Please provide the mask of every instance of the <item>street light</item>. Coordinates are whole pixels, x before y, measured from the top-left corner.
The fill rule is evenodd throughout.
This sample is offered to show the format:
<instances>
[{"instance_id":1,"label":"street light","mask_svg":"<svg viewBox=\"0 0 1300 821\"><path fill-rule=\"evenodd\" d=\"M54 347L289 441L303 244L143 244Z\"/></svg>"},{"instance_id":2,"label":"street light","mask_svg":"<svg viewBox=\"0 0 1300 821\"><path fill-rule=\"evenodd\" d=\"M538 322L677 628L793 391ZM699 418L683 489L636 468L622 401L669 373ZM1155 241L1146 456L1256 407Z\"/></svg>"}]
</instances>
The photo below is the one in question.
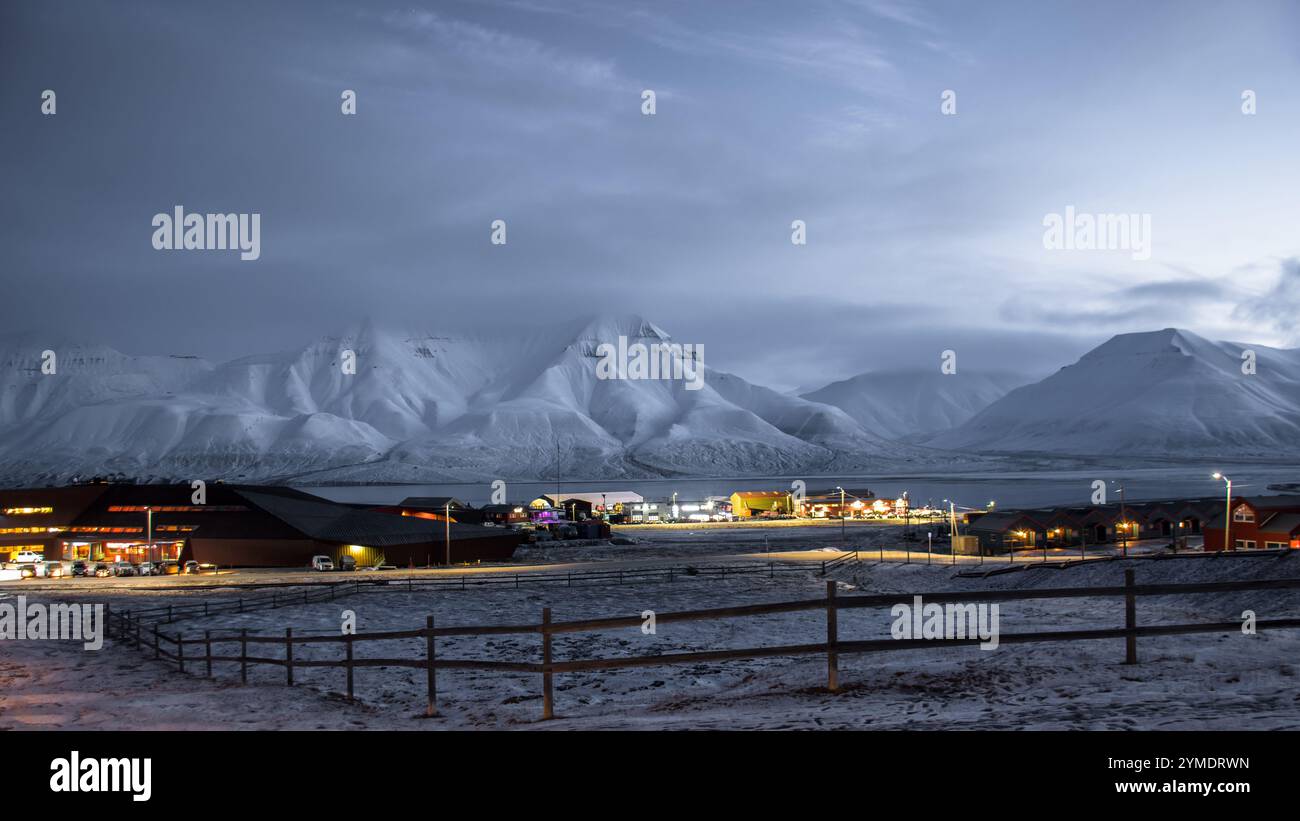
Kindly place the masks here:
<instances>
[{"instance_id":1,"label":"street light","mask_svg":"<svg viewBox=\"0 0 1300 821\"><path fill-rule=\"evenodd\" d=\"M1127 558L1128 525L1124 497L1124 486L1113 481L1112 484L1118 484L1118 490L1120 498L1121 511L1120 522L1123 527L1124 534L1122 540L1122 555Z\"/></svg>"},{"instance_id":2,"label":"street light","mask_svg":"<svg viewBox=\"0 0 1300 821\"><path fill-rule=\"evenodd\" d=\"M1211 478L1225 480L1226 486L1225 521L1224 536L1224 551L1228 551L1230 543L1231 509L1231 491L1232 483L1230 479L1219 472L1215 472Z\"/></svg>"},{"instance_id":3,"label":"street light","mask_svg":"<svg viewBox=\"0 0 1300 821\"><path fill-rule=\"evenodd\" d=\"M841 502L839 510L842 526L842 541L846 541L846 523L844 513L845 515L845 495L846 491L838 485L835 489L839 491L841 496Z\"/></svg>"}]
</instances>

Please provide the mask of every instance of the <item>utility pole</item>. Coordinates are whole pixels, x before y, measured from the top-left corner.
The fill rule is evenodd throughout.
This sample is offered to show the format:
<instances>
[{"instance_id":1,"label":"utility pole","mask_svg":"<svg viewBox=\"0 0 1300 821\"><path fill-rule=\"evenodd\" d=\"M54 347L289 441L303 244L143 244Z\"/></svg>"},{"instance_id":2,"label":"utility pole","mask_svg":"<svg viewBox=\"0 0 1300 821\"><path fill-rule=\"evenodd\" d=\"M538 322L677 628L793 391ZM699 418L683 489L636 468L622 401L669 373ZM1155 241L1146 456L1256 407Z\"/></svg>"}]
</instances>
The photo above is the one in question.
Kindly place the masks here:
<instances>
[{"instance_id":1,"label":"utility pole","mask_svg":"<svg viewBox=\"0 0 1300 821\"><path fill-rule=\"evenodd\" d=\"M1230 479L1218 472L1211 475L1216 479L1220 479L1226 482L1225 520L1224 537L1224 551L1229 550L1230 542L1230 530L1232 518L1231 505L1231 491L1232 483Z\"/></svg>"},{"instance_id":2,"label":"utility pole","mask_svg":"<svg viewBox=\"0 0 1300 821\"><path fill-rule=\"evenodd\" d=\"M445 503L445 540L446 564L449 568L451 564L450 551L450 499Z\"/></svg>"}]
</instances>

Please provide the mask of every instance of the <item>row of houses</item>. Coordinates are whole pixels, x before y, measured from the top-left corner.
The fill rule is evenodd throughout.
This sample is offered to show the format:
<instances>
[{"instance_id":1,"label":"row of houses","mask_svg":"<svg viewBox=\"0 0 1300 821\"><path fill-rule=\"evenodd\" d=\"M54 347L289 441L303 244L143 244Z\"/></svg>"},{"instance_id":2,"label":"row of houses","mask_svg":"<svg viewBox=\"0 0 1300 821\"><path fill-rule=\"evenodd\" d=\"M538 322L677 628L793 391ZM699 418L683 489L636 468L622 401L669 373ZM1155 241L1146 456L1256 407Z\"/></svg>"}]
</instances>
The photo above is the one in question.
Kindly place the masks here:
<instances>
[{"instance_id":1,"label":"row of houses","mask_svg":"<svg viewBox=\"0 0 1300 821\"><path fill-rule=\"evenodd\" d=\"M789 491L738 491L728 495L716 495L697 498L679 497L676 493L654 501L632 491L580 492L540 495L528 501L510 504L492 504L476 507L454 497L410 497L397 504L379 509L389 512L438 520L448 517L457 522L511 525L527 523L544 526L560 523L572 525L597 519L612 524L638 524L660 522L701 522L770 517L839 518L902 517L910 511L906 495L899 499L876 499L869 489L837 490L800 494Z\"/></svg>"},{"instance_id":2,"label":"row of houses","mask_svg":"<svg viewBox=\"0 0 1300 821\"><path fill-rule=\"evenodd\" d=\"M190 485L142 485L118 483L99 483L57 488L0 490L0 560L10 561L23 552L38 552L48 559L138 563L144 561L195 561L226 566L305 567L314 555L328 555L337 563L346 554L362 566L384 563L403 567L508 560L525 537L516 530L425 516L393 515L393 511L369 506L341 504L286 487L209 484L202 503L196 503Z\"/></svg>"},{"instance_id":3,"label":"row of houses","mask_svg":"<svg viewBox=\"0 0 1300 821\"><path fill-rule=\"evenodd\" d=\"M1214 497L1089 506L1072 506L966 513L966 533L975 539L981 552L1006 552L1019 549L1051 547L1078 547L1103 544L1126 544L1137 540L1166 538L1181 549L1187 546L1189 537L1201 536L1206 550L1235 549L1300 548L1300 495L1244 497L1233 500L1231 521L1225 527L1225 498Z\"/></svg>"}]
</instances>

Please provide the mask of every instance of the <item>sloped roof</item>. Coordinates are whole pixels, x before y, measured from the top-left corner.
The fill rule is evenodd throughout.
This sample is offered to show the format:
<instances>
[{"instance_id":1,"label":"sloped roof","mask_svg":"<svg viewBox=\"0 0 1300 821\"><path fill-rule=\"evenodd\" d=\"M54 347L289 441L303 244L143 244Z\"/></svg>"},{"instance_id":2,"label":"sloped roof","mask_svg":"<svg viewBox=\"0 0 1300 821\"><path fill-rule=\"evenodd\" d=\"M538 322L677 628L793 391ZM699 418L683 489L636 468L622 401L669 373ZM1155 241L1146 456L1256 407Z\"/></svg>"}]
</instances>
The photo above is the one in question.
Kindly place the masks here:
<instances>
[{"instance_id":1,"label":"sloped roof","mask_svg":"<svg viewBox=\"0 0 1300 821\"><path fill-rule=\"evenodd\" d=\"M971 521L967 528L973 530L992 532L1003 532L1013 529L1015 525L1026 522L1036 526L1040 523L1036 519L1020 511L1007 511L1001 512L986 513Z\"/></svg>"},{"instance_id":2,"label":"sloped roof","mask_svg":"<svg viewBox=\"0 0 1300 821\"><path fill-rule=\"evenodd\" d=\"M397 506L426 509L436 508L445 510L448 504L453 508L462 508L467 507L462 501L454 497L446 496L435 496L431 497L407 497Z\"/></svg>"},{"instance_id":3,"label":"sloped roof","mask_svg":"<svg viewBox=\"0 0 1300 821\"><path fill-rule=\"evenodd\" d=\"M1259 532L1293 534L1300 528L1300 513L1281 513L1271 517L1262 525L1258 527Z\"/></svg>"},{"instance_id":4,"label":"sloped roof","mask_svg":"<svg viewBox=\"0 0 1300 821\"><path fill-rule=\"evenodd\" d=\"M250 488L240 488L237 492L251 503L308 537L322 541L378 547L441 541L446 538L448 524L417 517L408 517L366 510L358 510L303 494L289 495ZM449 524L451 539L458 540L499 536L501 531L477 526Z\"/></svg>"}]
</instances>

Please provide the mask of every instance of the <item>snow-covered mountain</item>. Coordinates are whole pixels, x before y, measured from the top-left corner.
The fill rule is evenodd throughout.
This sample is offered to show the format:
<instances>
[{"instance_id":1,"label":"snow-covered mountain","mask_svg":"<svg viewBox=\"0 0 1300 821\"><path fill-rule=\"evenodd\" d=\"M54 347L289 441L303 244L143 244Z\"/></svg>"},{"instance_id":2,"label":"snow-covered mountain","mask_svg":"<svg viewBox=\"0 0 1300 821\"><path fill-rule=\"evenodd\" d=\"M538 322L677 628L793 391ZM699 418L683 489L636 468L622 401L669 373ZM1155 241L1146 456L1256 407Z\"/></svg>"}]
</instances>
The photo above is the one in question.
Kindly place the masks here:
<instances>
[{"instance_id":1,"label":"snow-covered mountain","mask_svg":"<svg viewBox=\"0 0 1300 821\"><path fill-rule=\"evenodd\" d=\"M890 439L901 439L946 431L963 423L1014 388L1029 381L1027 377L1008 372L978 372L962 370L952 374L944 374L936 370L899 370L866 373L802 394L802 398L840 408L867 430Z\"/></svg>"},{"instance_id":2,"label":"snow-covered mountain","mask_svg":"<svg viewBox=\"0 0 1300 821\"><path fill-rule=\"evenodd\" d=\"M28 350L8 356L2 384L6 390L0 424L0 477L13 481L58 480L78 475L118 472L150 478L222 477L264 479L292 476L318 481L373 481L549 477L554 475L615 476L755 474L860 469L925 457L924 450L893 444L866 430L838 408L775 392L705 365L703 389L687 390L683 381L599 379L597 346L627 337L630 344L667 342L668 334L637 316L578 322L509 337L478 338L389 333L370 326L287 353L246 358L215 366L193 360L124 357L106 349L61 356L59 373L45 376ZM344 374L341 357L355 351L356 374Z\"/></svg>"},{"instance_id":3,"label":"snow-covered mountain","mask_svg":"<svg viewBox=\"0 0 1300 821\"><path fill-rule=\"evenodd\" d=\"M1161 331L1118 335L1042 381L1012 391L957 428L924 440L930 447L995 452L1039 452L1093 455L1293 457L1300 452L1300 350L1210 341L1185 330L1167 329ZM1255 351L1255 374L1243 374L1243 351Z\"/></svg>"}]
</instances>

